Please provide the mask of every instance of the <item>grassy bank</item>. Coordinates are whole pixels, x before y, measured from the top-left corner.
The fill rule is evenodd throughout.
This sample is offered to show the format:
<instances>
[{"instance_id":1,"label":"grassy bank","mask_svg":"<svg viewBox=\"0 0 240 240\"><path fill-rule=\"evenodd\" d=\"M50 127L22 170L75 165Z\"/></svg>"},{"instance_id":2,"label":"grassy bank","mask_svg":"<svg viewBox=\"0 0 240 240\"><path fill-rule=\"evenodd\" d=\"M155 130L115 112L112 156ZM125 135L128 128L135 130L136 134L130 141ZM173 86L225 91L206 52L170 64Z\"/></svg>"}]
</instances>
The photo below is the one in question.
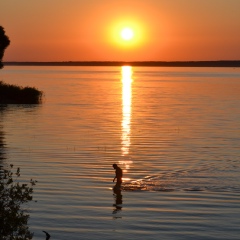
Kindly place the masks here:
<instances>
[{"instance_id":1,"label":"grassy bank","mask_svg":"<svg viewBox=\"0 0 240 240\"><path fill-rule=\"evenodd\" d=\"M24 87L8 84L1 81L0 82L0 104L38 104L42 102L42 97L43 93L37 89L32 87Z\"/></svg>"}]
</instances>

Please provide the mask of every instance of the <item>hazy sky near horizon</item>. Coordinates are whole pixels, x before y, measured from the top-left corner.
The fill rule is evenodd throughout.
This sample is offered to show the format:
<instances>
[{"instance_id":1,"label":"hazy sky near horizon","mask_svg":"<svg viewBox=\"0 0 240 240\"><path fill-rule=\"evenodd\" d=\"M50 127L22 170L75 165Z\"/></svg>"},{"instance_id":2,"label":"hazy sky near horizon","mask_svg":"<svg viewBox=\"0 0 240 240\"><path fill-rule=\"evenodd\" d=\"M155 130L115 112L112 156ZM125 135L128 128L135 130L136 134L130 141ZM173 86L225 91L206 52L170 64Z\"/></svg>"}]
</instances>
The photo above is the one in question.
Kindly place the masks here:
<instances>
[{"instance_id":1,"label":"hazy sky near horizon","mask_svg":"<svg viewBox=\"0 0 240 240\"><path fill-rule=\"evenodd\" d=\"M23 0L0 0L0 24L5 30L11 41L10 45L5 52L4 61L159 61L214 60L235 60L240 59L240 0L120 0L43 0L39 1ZM133 38L127 41L121 38L120 32L125 26L133 30Z\"/></svg>"}]
</instances>

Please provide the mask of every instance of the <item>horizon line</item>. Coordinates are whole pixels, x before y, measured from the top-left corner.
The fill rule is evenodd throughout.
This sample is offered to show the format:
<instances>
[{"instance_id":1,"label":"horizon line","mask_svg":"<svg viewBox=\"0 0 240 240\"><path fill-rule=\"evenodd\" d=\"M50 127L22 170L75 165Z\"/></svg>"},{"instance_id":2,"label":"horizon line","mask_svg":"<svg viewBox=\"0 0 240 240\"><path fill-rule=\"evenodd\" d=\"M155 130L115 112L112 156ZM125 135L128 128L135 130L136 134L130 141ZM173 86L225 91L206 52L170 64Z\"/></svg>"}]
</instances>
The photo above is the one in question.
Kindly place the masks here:
<instances>
[{"instance_id":1,"label":"horizon line","mask_svg":"<svg viewBox=\"0 0 240 240\"><path fill-rule=\"evenodd\" d=\"M3 65L33 66L122 66L126 65L139 66L147 66L178 67L240 67L240 60L205 60L195 61L189 60L191 61L7 61L3 62L2 61Z\"/></svg>"}]
</instances>

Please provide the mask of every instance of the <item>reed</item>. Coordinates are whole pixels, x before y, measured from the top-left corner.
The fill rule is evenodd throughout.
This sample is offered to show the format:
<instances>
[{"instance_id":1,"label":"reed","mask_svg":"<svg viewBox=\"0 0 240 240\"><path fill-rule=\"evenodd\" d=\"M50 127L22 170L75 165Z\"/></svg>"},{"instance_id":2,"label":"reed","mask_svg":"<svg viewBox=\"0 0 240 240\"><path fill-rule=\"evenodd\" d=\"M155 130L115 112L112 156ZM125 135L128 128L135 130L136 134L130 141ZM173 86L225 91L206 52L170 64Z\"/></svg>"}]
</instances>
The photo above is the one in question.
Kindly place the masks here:
<instances>
[{"instance_id":1,"label":"reed","mask_svg":"<svg viewBox=\"0 0 240 240\"><path fill-rule=\"evenodd\" d=\"M2 81L0 81L0 104L40 104L42 101L43 92L33 87L23 87L15 85L5 83Z\"/></svg>"}]
</instances>

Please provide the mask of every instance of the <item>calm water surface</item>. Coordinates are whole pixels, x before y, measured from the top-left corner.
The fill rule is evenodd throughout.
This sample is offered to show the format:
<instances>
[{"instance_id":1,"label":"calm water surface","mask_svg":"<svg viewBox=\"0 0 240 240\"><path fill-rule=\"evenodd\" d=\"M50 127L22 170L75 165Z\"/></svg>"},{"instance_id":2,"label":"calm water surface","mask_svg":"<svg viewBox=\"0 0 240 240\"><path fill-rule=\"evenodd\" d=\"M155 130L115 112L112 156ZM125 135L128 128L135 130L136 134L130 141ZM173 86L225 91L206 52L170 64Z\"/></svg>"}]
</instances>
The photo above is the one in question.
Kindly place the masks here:
<instances>
[{"instance_id":1,"label":"calm water surface","mask_svg":"<svg viewBox=\"0 0 240 240\"><path fill-rule=\"evenodd\" d=\"M14 84L34 86L44 91L44 103L39 106L11 105L3 107L0 112L0 139L4 144L1 150L1 162L15 165L21 168L22 180L32 178L38 180L34 195L36 201L29 206L31 218L30 223L31 230L35 233L34 239L45 239L42 230L48 231L54 239L132 239L195 239L239 239L240 231L240 98L240 69L226 68L193 68L87 67L7 67L0 71L0 80ZM121 192L113 192L113 163L119 164L124 171L124 181Z\"/></svg>"}]
</instances>

